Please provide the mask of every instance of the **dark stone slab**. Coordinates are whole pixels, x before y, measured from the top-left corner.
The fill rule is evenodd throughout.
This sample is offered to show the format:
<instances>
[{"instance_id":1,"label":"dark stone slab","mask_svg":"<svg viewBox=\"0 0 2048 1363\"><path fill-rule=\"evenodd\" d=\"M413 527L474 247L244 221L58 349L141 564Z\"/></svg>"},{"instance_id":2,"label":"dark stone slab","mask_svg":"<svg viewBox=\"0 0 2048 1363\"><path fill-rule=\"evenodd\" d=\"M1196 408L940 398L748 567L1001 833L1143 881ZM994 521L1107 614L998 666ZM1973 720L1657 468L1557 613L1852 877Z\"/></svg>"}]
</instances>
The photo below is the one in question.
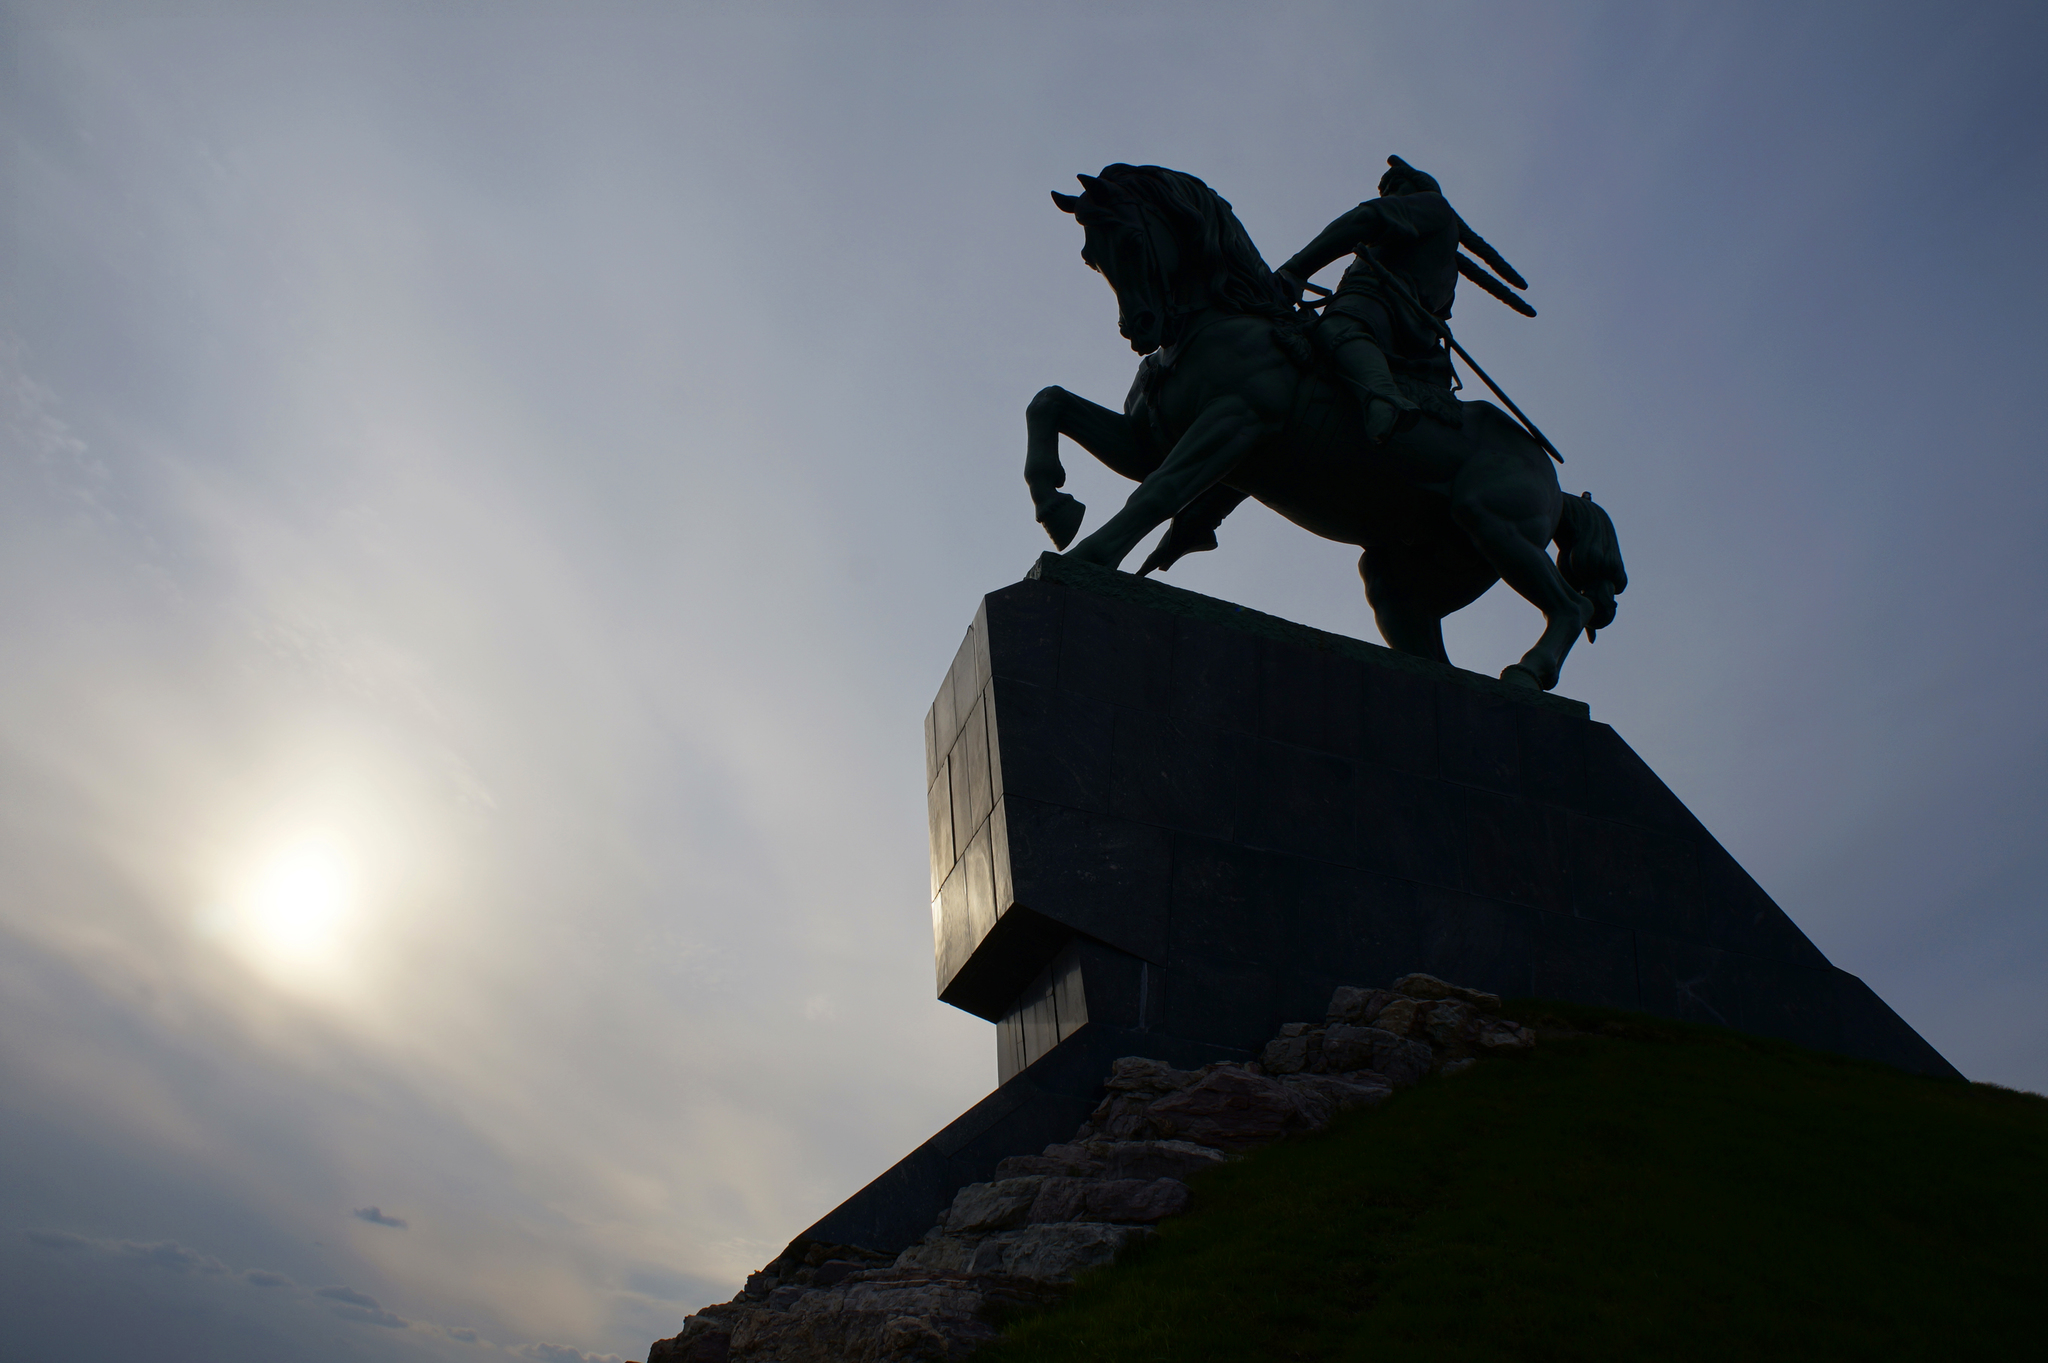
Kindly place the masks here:
<instances>
[{"instance_id":1,"label":"dark stone slab","mask_svg":"<svg viewBox=\"0 0 2048 1363\"><path fill-rule=\"evenodd\" d=\"M1579 705L1155 583L1046 556L1027 580L986 597L927 718L935 940L941 996L986 1018L1008 1017L1060 951L1079 952L1090 1014L1211 1044L1257 1049L1279 1023L1318 1013L1334 983L1381 983L1416 969L1497 991L1642 1009L1949 1073L1891 1012L1851 986L1622 739Z\"/></svg>"},{"instance_id":2,"label":"dark stone slab","mask_svg":"<svg viewBox=\"0 0 2048 1363\"><path fill-rule=\"evenodd\" d=\"M1172 834L1155 825L1008 795L1003 801L1011 904L1026 906L1073 929L1146 959L1162 959L1165 950Z\"/></svg>"},{"instance_id":3,"label":"dark stone slab","mask_svg":"<svg viewBox=\"0 0 2048 1363\"><path fill-rule=\"evenodd\" d=\"M937 898L941 886L957 860L957 851L954 844L950 776L942 761L937 773L932 777L928 791L928 829L932 896Z\"/></svg>"},{"instance_id":4,"label":"dark stone slab","mask_svg":"<svg viewBox=\"0 0 2048 1363\"><path fill-rule=\"evenodd\" d=\"M1533 921L1534 949L1528 993L1539 998L1558 999L1634 1011L1641 1011L1634 934L1631 929L1556 913L1538 913Z\"/></svg>"},{"instance_id":5,"label":"dark stone slab","mask_svg":"<svg viewBox=\"0 0 2048 1363\"><path fill-rule=\"evenodd\" d=\"M1592 722L1582 728L1584 763L1583 809L1590 814L1689 837L1705 832L1690 812L1628 745L1608 726Z\"/></svg>"},{"instance_id":6,"label":"dark stone slab","mask_svg":"<svg viewBox=\"0 0 2048 1363\"><path fill-rule=\"evenodd\" d=\"M987 595L977 615L977 622L985 624L990 676L1046 687L1058 685L1060 643L1066 589L1050 581L1028 580Z\"/></svg>"},{"instance_id":7,"label":"dark stone slab","mask_svg":"<svg viewBox=\"0 0 2048 1363\"><path fill-rule=\"evenodd\" d=\"M1552 712L1518 706L1513 713L1520 759L1521 793L1523 797L1567 809L1585 808L1585 742L1589 724Z\"/></svg>"},{"instance_id":8,"label":"dark stone slab","mask_svg":"<svg viewBox=\"0 0 2048 1363\"><path fill-rule=\"evenodd\" d=\"M995 1023L1009 1014L1034 977L1046 968L1076 936L1071 928L1026 908L1014 906L999 916L972 951L941 955L942 975L950 963L952 973L943 975L939 992L940 1000ZM945 952L952 952L952 932L964 939L969 931L964 907L960 913L959 926L942 939L948 942Z\"/></svg>"},{"instance_id":9,"label":"dark stone slab","mask_svg":"<svg viewBox=\"0 0 2048 1363\"><path fill-rule=\"evenodd\" d=\"M1418 906L1427 887L1413 881L1360 869L1353 874L1353 898L1336 906L1334 922L1323 951L1315 959L1323 973L1334 976L1330 985L1370 982L1388 983L1415 968L1402 963L1415 960L1421 945L1422 920Z\"/></svg>"},{"instance_id":10,"label":"dark stone slab","mask_svg":"<svg viewBox=\"0 0 2048 1363\"><path fill-rule=\"evenodd\" d=\"M1555 912L1570 912L1568 814L1558 807L1515 796L1476 788L1456 791L1451 807L1460 833L1456 840L1462 886L1474 895L1534 906Z\"/></svg>"},{"instance_id":11,"label":"dark stone slab","mask_svg":"<svg viewBox=\"0 0 2048 1363\"><path fill-rule=\"evenodd\" d=\"M976 697L966 712L963 725L948 755L948 765L951 788L952 823L956 848L960 848L980 830L994 805L986 717L980 700Z\"/></svg>"},{"instance_id":12,"label":"dark stone slab","mask_svg":"<svg viewBox=\"0 0 2048 1363\"><path fill-rule=\"evenodd\" d=\"M995 795L1009 793L1084 810L1107 813L1110 803L1111 763L1115 708L1106 702L1058 688L998 678L991 685L992 780Z\"/></svg>"},{"instance_id":13,"label":"dark stone slab","mask_svg":"<svg viewBox=\"0 0 2048 1363\"><path fill-rule=\"evenodd\" d=\"M1361 666L1362 680L1360 758L1366 762L1425 776L1438 775L1435 685L1426 678L1396 669Z\"/></svg>"},{"instance_id":14,"label":"dark stone slab","mask_svg":"<svg viewBox=\"0 0 2048 1363\"><path fill-rule=\"evenodd\" d=\"M1700 894L1707 913L1700 930L1707 939L1726 943L1729 947L1756 955L1785 959L1820 968L1830 964L1821 952L1719 843L1709 837L1696 843L1700 880Z\"/></svg>"},{"instance_id":15,"label":"dark stone slab","mask_svg":"<svg viewBox=\"0 0 2048 1363\"><path fill-rule=\"evenodd\" d=\"M1351 858L1360 867L1395 877L1452 888L1463 888L1459 791L1447 783L1401 771L1368 765L1354 773L1357 804L1354 825L1356 839Z\"/></svg>"},{"instance_id":16,"label":"dark stone slab","mask_svg":"<svg viewBox=\"0 0 2048 1363\"><path fill-rule=\"evenodd\" d=\"M1079 991L1083 999L1082 1007L1085 1017L1115 1027L1141 1029L1147 1024L1145 1014L1150 1003L1151 963L1086 938L1077 938L1073 947L1079 968L1070 979L1067 987Z\"/></svg>"},{"instance_id":17,"label":"dark stone slab","mask_svg":"<svg viewBox=\"0 0 2048 1363\"><path fill-rule=\"evenodd\" d=\"M1248 735L1144 710L1120 708L1115 712L1110 809L1117 816L1169 829L1229 838L1239 820L1254 740Z\"/></svg>"},{"instance_id":18,"label":"dark stone slab","mask_svg":"<svg viewBox=\"0 0 2048 1363\"><path fill-rule=\"evenodd\" d=\"M1059 683L1062 688L1128 708L1165 713L1172 687L1173 620L1125 601L1078 592L1068 594L1061 637Z\"/></svg>"},{"instance_id":19,"label":"dark stone slab","mask_svg":"<svg viewBox=\"0 0 2048 1363\"><path fill-rule=\"evenodd\" d=\"M1960 1073L1860 979L1836 968L1833 972L1844 1039L1842 1050L1916 1072L1961 1078Z\"/></svg>"},{"instance_id":20,"label":"dark stone slab","mask_svg":"<svg viewBox=\"0 0 2048 1363\"><path fill-rule=\"evenodd\" d=\"M1354 758L1359 755L1363 738L1363 705L1364 666L1354 658L1332 650L1289 641L1265 639L1258 648L1258 731L1261 736L1285 744Z\"/></svg>"},{"instance_id":21,"label":"dark stone slab","mask_svg":"<svg viewBox=\"0 0 2048 1363\"><path fill-rule=\"evenodd\" d=\"M1250 734L1257 729L1259 701L1259 676L1257 655L1243 647L1243 636L1236 631L1201 620L1178 619L1175 628L1173 661L1168 690L1168 713L1176 720Z\"/></svg>"},{"instance_id":22,"label":"dark stone slab","mask_svg":"<svg viewBox=\"0 0 2048 1363\"><path fill-rule=\"evenodd\" d=\"M1521 707L1500 696L1477 692L1465 687L1442 685L1435 687L1439 771L1445 779L1507 793L1520 792L1521 768L1516 718Z\"/></svg>"},{"instance_id":23,"label":"dark stone slab","mask_svg":"<svg viewBox=\"0 0 2048 1363\"><path fill-rule=\"evenodd\" d=\"M1421 887L1416 903L1417 929L1413 969L1505 996L1526 996L1532 989L1538 912L1527 907L1477 895L1433 887Z\"/></svg>"},{"instance_id":24,"label":"dark stone slab","mask_svg":"<svg viewBox=\"0 0 2048 1363\"><path fill-rule=\"evenodd\" d=\"M1349 861L1356 842L1355 761L1331 752L1266 740L1253 748L1250 779L1240 790L1249 799L1241 822L1243 839L1253 844L1332 861Z\"/></svg>"},{"instance_id":25,"label":"dark stone slab","mask_svg":"<svg viewBox=\"0 0 2048 1363\"><path fill-rule=\"evenodd\" d=\"M1360 902L1361 876L1355 868L1216 839L1184 836L1175 840L1168 966L1175 970L1188 958L1233 959L1257 965L1271 973L1300 958L1302 942L1327 939L1352 929Z\"/></svg>"},{"instance_id":26,"label":"dark stone slab","mask_svg":"<svg viewBox=\"0 0 2048 1363\"><path fill-rule=\"evenodd\" d=\"M1248 1053L1258 1049L1244 1042L1247 1037L1272 1034L1271 1020L1279 1010L1278 980L1273 968L1236 956L1217 956L1191 952L1177 953L1170 969L1158 971L1153 986L1156 998L1154 1027L1161 1033L1226 1048L1234 1045Z\"/></svg>"},{"instance_id":27,"label":"dark stone slab","mask_svg":"<svg viewBox=\"0 0 2048 1363\"><path fill-rule=\"evenodd\" d=\"M1621 925L1663 930L1688 939L1698 939L1701 917L1695 842L1633 824L1573 814L1568 816L1573 911L1579 915Z\"/></svg>"}]
</instances>

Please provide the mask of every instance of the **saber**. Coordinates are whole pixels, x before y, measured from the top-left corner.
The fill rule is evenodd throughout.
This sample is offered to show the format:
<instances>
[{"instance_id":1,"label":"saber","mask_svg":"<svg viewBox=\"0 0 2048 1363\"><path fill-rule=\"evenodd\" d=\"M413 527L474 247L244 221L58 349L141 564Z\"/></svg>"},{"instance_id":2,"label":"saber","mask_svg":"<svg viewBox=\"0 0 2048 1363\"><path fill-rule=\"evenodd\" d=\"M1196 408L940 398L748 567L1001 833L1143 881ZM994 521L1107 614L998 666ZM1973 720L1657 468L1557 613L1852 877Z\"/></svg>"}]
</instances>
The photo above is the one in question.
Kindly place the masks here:
<instances>
[{"instance_id":1,"label":"saber","mask_svg":"<svg viewBox=\"0 0 2048 1363\"><path fill-rule=\"evenodd\" d=\"M1404 283L1375 258L1364 243L1360 243L1355 253L1370 264L1380 279L1429 324L1453 352L1464 360L1490 391L1506 405L1540 447L1560 465L1565 461L1553 444L1458 343L1445 323L1421 305ZM1305 284L1306 288L1320 295L1318 303L1304 306L1315 307L1329 302L1332 292L1314 284Z\"/></svg>"},{"instance_id":2,"label":"saber","mask_svg":"<svg viewBox=\"0 0 2048 1363\"><path fill-rule=\"evenodd\" d=\"M1563 456L1540 430L1456 341L1445 322L1423 307L1404 282L1392 274L1361 242L1357 254L1369 262L1379 278L1397 292L1398 296L1429 323L1450 349L1463 359L1488 388L1503 402L1542 448L1560 465L1564 462Z\"/></svg>"}]
</instances>

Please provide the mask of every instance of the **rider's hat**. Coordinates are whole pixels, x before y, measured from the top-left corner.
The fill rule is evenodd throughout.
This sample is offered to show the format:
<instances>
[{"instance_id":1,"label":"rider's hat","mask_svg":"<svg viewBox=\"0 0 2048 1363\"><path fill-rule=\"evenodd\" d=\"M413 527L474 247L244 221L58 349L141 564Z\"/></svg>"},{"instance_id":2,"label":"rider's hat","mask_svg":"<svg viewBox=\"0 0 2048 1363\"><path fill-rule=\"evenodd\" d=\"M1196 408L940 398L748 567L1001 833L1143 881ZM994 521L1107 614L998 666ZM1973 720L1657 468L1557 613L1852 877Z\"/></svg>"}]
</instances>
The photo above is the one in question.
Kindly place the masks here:
<instances>
[{"instance_id":1,"label":"rider's hat","mask_svg":"<svg viewBox=\"0 0 2048 1363\"><path fill-rule=\"evenodd\" d=\"M1378 192L1383 196L1398 188L1416 187L1431 192L1441 193L1441 187L1434 177L1415 168L1398 156L1389 155L1387 159L1389 168L1382 176L1378 185Z\"/></svg>"}]
</instances>

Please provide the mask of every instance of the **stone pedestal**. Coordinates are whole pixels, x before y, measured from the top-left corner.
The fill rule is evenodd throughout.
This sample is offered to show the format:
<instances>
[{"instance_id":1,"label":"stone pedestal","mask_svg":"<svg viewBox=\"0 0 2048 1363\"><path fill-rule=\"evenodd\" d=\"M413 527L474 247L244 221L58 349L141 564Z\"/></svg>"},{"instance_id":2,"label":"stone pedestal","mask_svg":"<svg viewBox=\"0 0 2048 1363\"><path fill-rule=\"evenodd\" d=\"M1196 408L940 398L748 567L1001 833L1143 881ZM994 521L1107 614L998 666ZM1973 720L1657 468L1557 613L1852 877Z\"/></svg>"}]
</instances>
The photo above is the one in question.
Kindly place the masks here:
<instances>
[{"instance_id":1,"label":"stone pedestal","mask_svg":"<svg viewBox=\"0 0 2048 1363\"><path fill-rule=\"evenodd\" d=\"M1944 1076L1957 1072L1856 977L1834 968L1625 743L1581 704L1321 632L1183 590L1045 555L1027 580L987 595L925 722L936 976L939 998L998 1024L998 1091L801 1238L896 1248L920 1235L955 1187L988 1176L996 1160L1066 1136L1088 1107L1109 1059L1143 1053L1182 1065L1248 1057L1284 1022L1320 1018L1337 984L1382 984L1416 970L1503 995L1599 1004L1732 1028Z\"/></svg>"},{"instance_id":2,"label":"stone pedestal","mask_svg":"<svg viewBox=\"0 0 2048 1363\"><path fill-rule=\"evenodd\" d=\"M1422 971L1499 993L1600 1004L1721 1025L1936 1074L1955 1071L1856 978L1834 968L1624 742L1582 705L1276 619L1178 589L1045 555L1029 580L987 596L926 722L937 988L942 999L999 1024L999 1077L1005 1081L1091 1021L1239 1049L1255 1048L1284 1021L1320 1016L1333 987Z\"/></svg>"}]
</instances>

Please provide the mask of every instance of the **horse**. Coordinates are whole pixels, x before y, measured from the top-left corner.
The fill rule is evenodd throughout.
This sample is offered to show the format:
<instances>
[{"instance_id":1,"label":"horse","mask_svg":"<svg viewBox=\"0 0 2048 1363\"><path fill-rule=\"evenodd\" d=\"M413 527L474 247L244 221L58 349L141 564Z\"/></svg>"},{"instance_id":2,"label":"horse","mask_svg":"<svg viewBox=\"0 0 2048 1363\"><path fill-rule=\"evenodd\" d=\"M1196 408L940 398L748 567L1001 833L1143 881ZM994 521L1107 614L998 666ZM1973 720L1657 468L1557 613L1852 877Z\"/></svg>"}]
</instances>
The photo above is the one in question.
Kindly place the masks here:
<instances>
[{"instance_id":1,"label":"horse","mask_svg":"<svg viewBox=\"0 0 2048 1363\"><path fill-rule=\"evenodd\" d=\"M1248 496L1315 535L1361 548L1359 572L1380 633L1391 649L1448 663L1440 622L1503 580L1542 612L1546 624L1537 644L1500 674L1509 683L1550 691L1580 630L1590 639L1611 623L1627 581L1612 521L1590 498L1563 495L1544 447L1496 405L1427 392L1421 421L1377 446L1367 439L1355 397L1316 361L1308 322L1272 274L1226 200L1193 175L1158 167L1116 164L1080 180L1082 195L1051 195L1086 231L1082 261L1106 279L1117 299L1119 332L1144 359L1121 414L1053 385L1028 403L1025 476L1039 521L1067 556L1114 569L1161 523L1172 523L1139 575L1167 569L1184 554L1216 548L1215 527ZM1071 548L1086 508L1065 491L1059 437L1065 436L1137 486L1120 510Z\"/></svg>"}]
</instances>

